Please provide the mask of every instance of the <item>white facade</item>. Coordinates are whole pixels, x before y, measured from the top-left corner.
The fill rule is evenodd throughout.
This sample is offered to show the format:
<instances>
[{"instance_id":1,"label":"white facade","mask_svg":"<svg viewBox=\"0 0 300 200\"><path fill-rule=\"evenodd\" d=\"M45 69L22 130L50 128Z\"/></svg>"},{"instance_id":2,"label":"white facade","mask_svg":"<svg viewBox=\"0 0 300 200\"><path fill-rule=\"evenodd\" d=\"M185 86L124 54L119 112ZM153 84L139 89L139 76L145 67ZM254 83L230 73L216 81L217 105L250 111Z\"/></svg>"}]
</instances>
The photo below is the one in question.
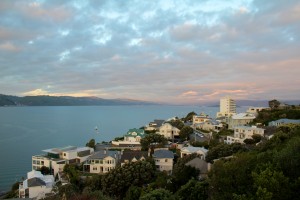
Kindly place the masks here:
<instances>
[{"instance_id":1,"label":"white facade","mask_svg":"<svg viewBox=\"0 0 300 200\"><path fill-rule=\"evenodd\" d=\"M203 113L199 114L201 115L194 115L193 118L193 125L200 123L201 123L211 120L211 118L207 115Z\"/></svg>"},{"instance_id":2,"label":"white facade","mask_svg":"<svg viewBox=\"0 0 300 200\"><path fill-rule=\"evenodd\" d=\"M159 129L159 130L158 134L163 135L165 138L170 139L174 139L174 136L179 136L179 134L180 130L178 128L174 127L170 124L168 123L166 123L162 125Z\"/></svg>"},{"instance_id":3,"label":"white facade","mask_svg":"<svg viewBox=\"0 0 300 200\"><path fill-rule=\"evenodd\" d=\"M256 118L254 114L248 113L241 113L234 115L228 119L228 129L232 129L232 131L235 127L239 126L243 126L248 124L254 120Z\"/></svg>"},{"instance_id":4,"label":"white facade","mask_svg":"<svg viewBox=\"0 0 300 200\"><path fill-rule=\"evenodd\" d=\"M183 158L184 156L189 155L195 153L202 156L200 157L203 159L205 159L206 156L208 151L207 149L201 147L197 147L189 146L190 147L185 147L181 149L180 153L180 157Z\"/></svg>"},{"instance_id":5,"label":"white facade","mask_svg":"<svg viewBox=\"0 0 300 200\"><path fill-rule=\"evenodd\" d=\"M98 152L97 152L92 155L85 161L84 166L84 171L91 173L103 174L108 172L115 168L120 158L120 152L115 151L103 150Z\"/></svg>"},{"instance_id":6,"label":"white facade","mask_svg":"<svg viewBox=\"0 0 300 200\"><path fill-rule=\"evenodd\" d=\"M38 155L32 156L32 170L40 170L43 166L48 167L53 175L56 176L58 172L62 172L65 165L65 164L80 163L84 162L94 151L94 149L89 147L79 147L67 146L69 147L60 148L56 148L44 150L42 150L48 154L46 155Z\"/></svg>"},{"instance_id":7,"label":"white facade","mask_svg":"<svg viewBox=\"0 0 300 200\"><path fill-rule=\"evenodd\" d=\"M155 162L156 169L159 171L164 171L168 173L169 174L171 174L173 169L173 165L174 153L166 149L155 149L154 151L153 158Z\"/></svg>"},{"instance_id":8,"label":"white facade","mask_svg":"<svg viewBox=\"0 0 300 200\"><path fill-rule=\"evenodd\" d=\"M229 117L235 114L236 114L236 104L234 100L229 97L224 97L220 99L220 112L217 113L217 117Z\"/></svg>"},{"instance_id":9,"label":"white facade","mask_svg":"<svg viewBox=\"0 0 300 200\"><path fill-rule=\"evenodd\" d=\"M45 195L51 193L54 185L55 184L53 175L42 175L41 172L33 170L33 171L27 173L27 179L22 182L19 186L19 198L26 198L41 199L45 198Z\"/></svg>"},{"instance_id":10,"label":"white facade","mask_svg":"<svg viewBox=\"0 0 300 200\"><path fill-rule=\"evenodd\" d=\"M248 126L236 126L234 130L234 135L232 136L227 136L225 143L229 144L236 143L244 143L244 140L247 139L252 139L252 137L254 134L258 134L259 135L264 136L264 129L260 128L258 128L255 126L250 127Z\"/></svg>"}]
</instances>

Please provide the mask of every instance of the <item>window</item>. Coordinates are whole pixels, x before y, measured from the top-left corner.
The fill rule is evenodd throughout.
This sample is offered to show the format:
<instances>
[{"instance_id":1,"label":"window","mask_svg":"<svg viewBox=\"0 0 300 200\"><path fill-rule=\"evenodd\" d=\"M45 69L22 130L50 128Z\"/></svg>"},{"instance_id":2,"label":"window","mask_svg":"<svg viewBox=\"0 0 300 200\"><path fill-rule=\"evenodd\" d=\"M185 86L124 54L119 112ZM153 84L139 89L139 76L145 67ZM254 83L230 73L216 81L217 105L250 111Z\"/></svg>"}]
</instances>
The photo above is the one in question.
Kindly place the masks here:
<instances>
[{"instance_id":1,"label":"window","mask_svg":"<svg viewBox=\"0 0 300 200\"><path fill-rule=\"evenodd\" d=\"M40 161L37 161L37 164L40 165Z\"/></svg>"},{"instance_id":2,"label":"window","mask_svg":"<svg viewBox=\"0 0 300 200\"><path fill-rule=\"evenodd\" d=\"M44 165L44 161L41 161L41 165Z\"/></svg>"},{"instance_id":3,"label":"window","mask_svg":"<svg viewBox=\"0 0 300 200\"><path fill-rule=\"evenodd\" d=\"M32 163L35 164L36 164L36 160L33 160Z\"/></svg>"},{"instance_id":4,"label":"window","mask_svg":"<svg viewBox=\"0 0 300 200\"><path fill-rule=\"evenodd\" d=\"M165 162L168 162L168 159L165 159Z\"/></svg>"},{"instance_id":5,"label":"window","mask_svg":"<svg viewBox=\"0 0 300 200\"><path fill-rule=\"evenodd\" d=\"M99 160L95 160L95 163L98 164L99 164Z\"/></svg>"},{"instance_id":6,"label":"window","mask_svg":"<svg viewBox=\"0 0 300 200\"><path fill-rule=\"evenodd\" d=\"M66 156L66 153L64 153L64 156Z\"/></svg>"},{"instance_id":7,"label":"window","mask_svg":"<svg viewBox=\"0 0 300 200\"><path fill-rule=\"evenodd\" d=\"M97 170L97 167L93 167L93 170Z\"/></svg>"}]
</instances>

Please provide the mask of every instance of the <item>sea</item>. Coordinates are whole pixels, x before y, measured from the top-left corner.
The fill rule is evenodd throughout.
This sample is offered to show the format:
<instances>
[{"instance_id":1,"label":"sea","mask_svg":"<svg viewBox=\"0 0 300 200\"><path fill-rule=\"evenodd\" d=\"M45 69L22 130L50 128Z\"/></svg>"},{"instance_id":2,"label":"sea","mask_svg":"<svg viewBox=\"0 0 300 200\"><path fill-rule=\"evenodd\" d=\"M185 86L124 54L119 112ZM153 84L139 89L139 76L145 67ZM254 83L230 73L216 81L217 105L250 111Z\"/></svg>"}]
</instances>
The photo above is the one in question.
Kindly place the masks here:
<instances>
[{"instance_id":1,"label":"sea","mask_svg":"<svg viewBox=\"0 0 300 200\"><path fill-rule=\"evenodd\" d=\"M138 106L42 106L10 107L0 107L0 193L10 190L12 184L26 177L27 172L31 171L31 159L32 155L39 155L43 154L42 150L51 148L69 146L67 145L78 146L85 146L90 139L95 139L99 144L103 141L111 141L116 137L123 136L130 128L139 128L146 125L155 119L161 119L166 120L176 116L180 118L185 117L188 113L193 111L199 114L203 112L214 118L220 107L190 106L149 105L140 105ZM244 107L240 107L237 112L242 112L247 109Z\"/></svg>"}]
</instances>

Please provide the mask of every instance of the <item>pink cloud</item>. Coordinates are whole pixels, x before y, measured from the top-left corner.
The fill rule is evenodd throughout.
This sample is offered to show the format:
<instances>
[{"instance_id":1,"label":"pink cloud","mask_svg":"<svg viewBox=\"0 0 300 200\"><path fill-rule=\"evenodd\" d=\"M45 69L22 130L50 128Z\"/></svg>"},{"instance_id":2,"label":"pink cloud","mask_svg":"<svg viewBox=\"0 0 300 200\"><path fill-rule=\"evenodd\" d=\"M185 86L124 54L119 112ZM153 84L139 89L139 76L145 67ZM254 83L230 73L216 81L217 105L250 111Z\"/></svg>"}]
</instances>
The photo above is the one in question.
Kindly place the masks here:
<instances>
[{"instance_id":1,"label":"pink cloud","mask_svg":"<svg viewBox=\"0 0 300 200\"><path fill-rule=\"evenodd\" d=\"M6 51L16 52L20 50L20 48L9 42L5 42L7 43L0 44L0 49Z\"/></svg>"}]
</instances>

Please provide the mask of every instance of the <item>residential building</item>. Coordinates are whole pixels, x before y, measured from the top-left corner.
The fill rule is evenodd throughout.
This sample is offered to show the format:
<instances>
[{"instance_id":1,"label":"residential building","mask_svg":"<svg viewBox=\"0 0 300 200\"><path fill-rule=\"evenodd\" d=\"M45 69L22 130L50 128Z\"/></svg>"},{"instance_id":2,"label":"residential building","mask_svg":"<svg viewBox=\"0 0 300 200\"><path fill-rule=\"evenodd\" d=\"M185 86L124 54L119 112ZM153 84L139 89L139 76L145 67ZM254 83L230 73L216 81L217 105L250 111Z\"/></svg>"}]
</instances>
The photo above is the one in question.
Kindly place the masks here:
<instances>
[{"instance_id":1,"label":"residential building","mask_svg":"<svg viewBox=\"0 0 300 200\"><path fill-rule=\"evenodd\" d=\"M211 118L207 115L204 113L200 113L200 115L194 115L193 118L193 125L196 124L205 122L211 120Z\"/></svg>"},{"instance_id":2,"label":"residential building","mask_svg":"<svg viewBox=\"0 0 300 200\"><path fill-rule=\"evenodd\" d=\"M235 100L231 99L231 98L227 96L220 99L220 112L217 113L217 118L222 117L229 117L236 114L236 105Z\"/></svg>"},{"instance_id":3,"label":"residential building","mask_svg":"<svg viewBox=\"0 0 300 200\"><path fill-rule=\"evenodd\" d=\"M266 129L259 128L255 126L238 126L234 128L234 135L232 136L227 136L227 138L225 141L225 143L229 144L236 143L244 143L244 140L247 139L252 139L252 136L255 134L261 135L263 138L264 134L264 130Z\"/></svg>"},{"instance_id":4,"label":"residential building","mask_svg":"<svg viewBox=\"0 0 300 200\"><path fill-rule=\"evenodd\" d=\"M145 137L145 133L143 129L139 129L133 128L135 129L129 129L129 131L124 135L124 139L122 140L116 141L112 141L112 144L115 145L140 145L140 140Z\"/></svg>"},{"instance_id":5,"label":"residential building","mask_svg":"<svg viewBox=\"0 0 300 200\"><path fill-rule=\"evenodd\" d=\"M135 162L139 161L143 161L147 159L145 158L148 158L148 152L146 151L123 151L121 154L121 158L120 160L121 166L127 163Z\"/></svg>"},{"instance_id":6,"label":"residential building","mask_svg":"<svg viewBox=\"0 0 300 200\"><path fill-rule=\"evenodd\" d=\"M194 159L190 161L185 164L186 166L190 166L195 168L199 170L200 171L199 174L199 178L198 176L199 180L201 180L207 178L208 173L211 168L211 164L206 162L206 161L198 157L194 158Z\"/></svg>"},{"instance_id":7,"label":"residential building","mask_svg":"<svg viewBox=\"0 0 300 200\"><path fill-rule=\"evenodd\" d=\"M180 130L177 128L173 126L169 123L164 123L159 129L159 130L158 134L162 135L166 138L169 139L173 139L178 136L179 136L179 134Z\"/></svg>"},{"instance_id":8,"label":"residential building","mask_svg":"<svg viewBox=\"0 0 300 200\"><path fill-rule=\"evenodd\" d=\"M108 172L116 167L118 162L120 159L120 151L103 150L99 150L101 151L96 152L92 155L88 157L88 158L84 163L84 171L86 172L100 174L104 174Z\"/></svg>"},{"instance_id":9,"label":"residential building","mask_svg":"<svg viewBox=\"0 0 300 200\"><path fill-rule=\"evenodd\" d=\"M281 119L269 122L268 126L277 126L275 127L280 126L286 124L300 124L300 120L298 119L299 120L293 119L288 119L285 118Z\"/></svg>"},{"instance_id":10,"label":"residential building","mask_svg":"<svg viewBox=\"0 0 300 200\"><path fill-rule=\"evenodd\" d=\"M173 152L166 149L154 149L153 157L155 161L155 165L157 169L157 170L161 171L165 171L169 174L172 174L173 166L174 153Z\"/></svg>"},{"instance_id":11,"label":"residential building","mask_svg":"<svg viewBox=\"0 0 300 200\"><path fill-rule=\"evenodd\" d=\"M32 170L32 171L27 173L27 179L25 180L19 184L19 198L24 198L41 199L45 198L47 194L50 194L55 183L53 175L44 175L39 171Z\"/></svg>"},{"instance_id":12,"label":"residential building","mask_svg":"<svg viewBox=\"0 0 300 200\"><path fill-rule=\"evenodd\" d=\"M255 115L256 116L259 114L257 113L263 110L268 110L271 108L263 107L249 107L246 112L246 113L250 113Z\"/></svg>"},{"instance_id":13,"label":"residential building","mask_svg":"<svg viewBox=\"0 0 300 200\"><path fill-rule=\"evenodd\" d=\"M94 149L89 147L84 147L66 146L68 147L59 148L55 148L43 150L43 152L45 152L48 154L44 155L38 155L32 156L32 169L35 170L40 170L42 166L48 167L53 175L56 176L58 172L63 171L65 164L78 164L84 162L94 151Z\"/></svg>"},{"instance_id":14,"label":"residential building","mask_svg":"<svg viewBox=\"0 0 300 200\"><path fill-rule=\"evenodd\" d=\"M228 129L232 129L232 130L237 126L241 126L249 124L251 122L256 118L254 114L248 113L241 113L234 115L229 118L228 121Z\"/></svg>"},{"instance_id":15,"label":"residential building","mask_svg":"<svg viewBox=\"0 0 300 200\"><path fill-rule=\"evenodd\" d=\"M202 156L200 157L203 159L205 159L206 156L208 151L207 149L201 147L197 147L189 146L187 147L185 147L181 149L180 153L180 157L182 158L187 155L189 155L195 153Z\"/></svg>"},{"instance_id":16,"label":"residential building","mask_svg":"<svg viewBox=\"0 0 300 200\"><path fill-rule=\"evenodd\" d=\"M195 128L196 128L208 131L218 131L222 129L223 128L223 124L216 120L210 119L201 123L196 123L192 126Z\"/></svg>"},{"instance_id":17,"label":"residential building","mask_svg":"<svg viewBox=\"0 0 300 200\"><path fill-rule=\"evenodd\" d=\"M146 126L145 125L145 130L151 131L154 130L158 130L160 126L161 127L162 126L165 121L166 120L156 120L158 119L154 120L155 121L151 122Z\"/></svg>"}]
</instances>

